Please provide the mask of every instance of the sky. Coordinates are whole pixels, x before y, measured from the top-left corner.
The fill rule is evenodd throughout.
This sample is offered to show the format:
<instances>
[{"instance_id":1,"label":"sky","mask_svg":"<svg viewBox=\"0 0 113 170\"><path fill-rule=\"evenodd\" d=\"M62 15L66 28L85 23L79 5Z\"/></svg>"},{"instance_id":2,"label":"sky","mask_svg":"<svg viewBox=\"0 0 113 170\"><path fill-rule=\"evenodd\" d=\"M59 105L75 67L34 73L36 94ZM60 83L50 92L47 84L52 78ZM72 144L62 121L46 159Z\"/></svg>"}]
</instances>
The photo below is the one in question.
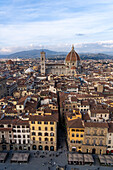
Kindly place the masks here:
<instances>
[{"instance_id":1,"label":"sky","mask_svg":"<svg viewBox=\"0 0 113 170\"><path fill-rule=\"evenodd\" d=\"M58 51L69 51L73 43L77 52L91 52L95 53L100 52L113 52L113 0L53 0L0 0L0 54L6 54L24 50L47 48L51 50Z\"/></svg>"}]
</instances>

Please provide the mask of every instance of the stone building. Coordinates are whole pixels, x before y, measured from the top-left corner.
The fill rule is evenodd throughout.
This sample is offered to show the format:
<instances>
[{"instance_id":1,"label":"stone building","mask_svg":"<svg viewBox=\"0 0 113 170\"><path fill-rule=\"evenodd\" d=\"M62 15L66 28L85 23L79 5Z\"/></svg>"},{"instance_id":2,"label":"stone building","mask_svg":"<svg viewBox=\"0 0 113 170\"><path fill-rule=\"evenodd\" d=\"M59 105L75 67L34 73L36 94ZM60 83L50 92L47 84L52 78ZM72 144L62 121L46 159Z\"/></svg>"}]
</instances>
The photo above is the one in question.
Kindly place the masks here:
<instances>
[{"instance_id":1,"label":"stone building","mask_svg":"<svg viewBox=\"0 0 113 170\"><path fill-rule=\"evenodd\" d=\"M84 122L85 129L84 132L84 139L82 147L82 152L85 153L101 154L106 154L107 144L107 138L108 128L108 124L104 122L100 123L102 122Z\"/></svg>"},{"instance_id":2,"label":"stone building","mask_svg":"<svg viewBox=\"0 0 113 170\"><path fill-rule=\"evenodd\" d=\"M74 74L79 73L81 72L81 68L80 59L79 55L75 52L74 47L75 46L72 46L72 50L70 51L66 57L65 62L61 64L48 64L46 63L45 52L42 51L41 54L41 73L42 75L49 74L53 74L58 75L62 74L67 75L76 75Z\"/></svg>"},{"instance_id":3,"label":"stone building","mask_svg":"<svg viewBox=\"0 0 113 170\"><path fill-rule=\"evenodd\" d=\"M6 78L4 77L0 77L0 98L2 98L7 95L7 91Z\"/></svg>"}]
</instances>

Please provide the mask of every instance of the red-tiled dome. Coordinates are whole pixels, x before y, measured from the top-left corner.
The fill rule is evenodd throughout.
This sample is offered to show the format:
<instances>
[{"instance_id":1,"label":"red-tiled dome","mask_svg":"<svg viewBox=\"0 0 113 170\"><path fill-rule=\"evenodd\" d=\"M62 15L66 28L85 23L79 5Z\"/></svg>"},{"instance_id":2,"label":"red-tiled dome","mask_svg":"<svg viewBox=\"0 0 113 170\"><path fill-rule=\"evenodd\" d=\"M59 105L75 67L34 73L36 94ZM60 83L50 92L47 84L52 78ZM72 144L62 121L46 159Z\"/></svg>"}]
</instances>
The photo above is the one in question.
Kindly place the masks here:
<instances>
[{"instance_id":1,"label":"red-tiled dome","mask_svg":"<svg viewBox=\"0 0 113 170\"><path fill-rule=\"evenodd\" d=\"M80 59L79 55L75 52L74 47L75 46L72 46L72 50L67 54L69 55L67 55L65 60L67 61L65 62L73 62L80 61Z\"/></svg>"},{"instance_id":2,"label":"red-tiled dome","mask_svg":"<svg viewBox=\"0 0 113 170\"><path fill-rule=\"evenodd\" d=\"M9 65L14 65L14 62L12 60L8 60L6 64Z\"/></svg>"}]
</instances>

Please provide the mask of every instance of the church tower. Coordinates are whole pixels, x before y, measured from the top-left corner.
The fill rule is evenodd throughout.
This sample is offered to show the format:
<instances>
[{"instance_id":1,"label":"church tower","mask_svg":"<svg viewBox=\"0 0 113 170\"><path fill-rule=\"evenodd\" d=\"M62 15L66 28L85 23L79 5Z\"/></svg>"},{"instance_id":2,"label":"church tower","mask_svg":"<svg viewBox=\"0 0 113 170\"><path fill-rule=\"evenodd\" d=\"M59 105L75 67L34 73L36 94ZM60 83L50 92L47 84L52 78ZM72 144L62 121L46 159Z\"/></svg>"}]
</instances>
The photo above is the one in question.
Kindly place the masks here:
<instances>
[{"instance_id":1,"label":"church tower","mask_svg":"<svg viewBox=\"0 0 113 170\"><path fill-rule=\"evenodd\" d=\"M41 74L44 75L45 75L45 52L43 51L39 54L41 54Z\"/></svg>"}]
</instances>

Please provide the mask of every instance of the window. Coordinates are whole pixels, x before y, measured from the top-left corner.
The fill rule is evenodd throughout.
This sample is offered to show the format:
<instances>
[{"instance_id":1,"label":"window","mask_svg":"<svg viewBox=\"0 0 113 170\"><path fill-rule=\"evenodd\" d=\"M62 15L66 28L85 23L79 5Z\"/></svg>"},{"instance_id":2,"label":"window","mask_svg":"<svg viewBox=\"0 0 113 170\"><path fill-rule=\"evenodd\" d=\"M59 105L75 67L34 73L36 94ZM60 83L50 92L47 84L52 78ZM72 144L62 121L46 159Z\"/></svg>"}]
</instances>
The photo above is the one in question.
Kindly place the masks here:
<instances>
[{"instance_id":1,"label":"window","mask_svg":"<svg viewBox=\"0 0 113 170\"><path fill-rule=\"evenodd\" d=\"M41 137L39 137L39 141L41 141Z\"/></svg>"},{"instance_id":2,"label":"window","mask_svg":"<svg viewBox=\"0 0 113 170\"><path fill-rule=\"evenodd\" d=\"M48 133L45 133L45 136L48 136Z\"/></svg>"},{"instance_id":3,"label":"window","mask_svg":"<svg viewBox=\"0 0 113 170\"><path fill-rule=\"evenodd\" d=\"M42 132L41 134L39 131L38 136L42 136Z\"/></svg>"},{"instance_id":4,"label":"window","mask_svg":"<svg viewBox=\"0 0 113 170\"><path fill-rule=\"evenodd\" d=\"M35 136L37 134L34 132L32 132L32 136Z\"/></svg>"},{"instance_id":5,"label":"window","mask_svg":"<svg viewBox=\"0 0 113 170\"><path fill-rule=\"evenodd\" d=\"M25 128L25 126L22 126L22 128Z\"/></svg>"},{"instance_id":6,"label":"window","mask_svg":"<svg viewBox=\"0 0 113 170\"><path fill-rule=\"evenodd\" d=\"M31 124L35 124L35 121L32 121Z\"/></svg>"},{"instance_id":7,"label":"window","mask_svg":"<svg viewBox=\"0 0 113 170\"><path fill-rule=\"evenodd\" d=\"M51 127L51 131L53 131L53 127Z\"/></svg>"},{"instance_id":8,"label":"window","mask_svg":"<svg viewBox=\"0 0 113 170\"><path fill-rule=\"evenodd\" d=\"M109 139L108 144L111 144L111 140L110 141Z\"/></svg>"},{"instance_id":9,"label":"window","mask_svg":"<svg viewBox=\"0 0 113 170\"><path fill-rule=\"evenodd\" d=\"M90 130L88 128L87 132L88 136L90 134Z\"/></svg>"},{"instance_id":10,"label":"window","mask_svg":"<svg viewBox=\"0 0 113 170\"><path fill-rule=\"evenodd\" d=\"M96 143L96 139L94 139L93 142L94 146Z\"/></svg>"},{"instance_id":11,"label":"window","mask_svg":"<svg viewBox=\"0 0 113 170\"><path fill-rule=\"evenodd\" d=\"M101 139L100 141L100 145L104 144L103 143Z\"/></svg>"},{"instance_id":12,"label":"window","mask_svg":"<svg viewBox=\"0 0 113 170\"><path fill-rule=\"evenodd\" d=\"M48 122L44 122L44 124L48 124Z\"/></svg>"},{"instance_id":13,"label":"window","mask_svg":"<svg viewBox=\"0 0 113 170\"><path fill-rule=\"evenodd\" d=\"M18 130L16 131L19 133L22 131Z\"/></svg>"},{"instance_id":14,"label":"window","mask_svg":"<svg viewBox=\"0 0 113 170\"><path fill-rule=\"evenodd\" d=\"M101 135L103 135L103 130L101 130Z\"/></svg>"},{"instance_id":15,"label":"window","mask_svg":"<svg viewBox=\"0 0 113 170\"><path fill-rule=\"evenodd\" d=\"M76 134L76 137L79 137L79 134Z\"/></svg>"},{"instance_id":16,"label":"window","mask_svg":"<svg viewBox=\"0 0 113 170\"><path fill-rule=\"evenodd\" d=\"M48 128L46 126L45 128L46 132Z\"/></svg>"},{"instance_id":17,"label":"window","mask_svg":"<svg viewBox=\"0 0 113 170\"><path fill-rule=\"evenodd\" d=\"M39 122L38 120L38 124L41 124L40 120Z\"/></svg>"},{"instance_id":18,"label":"window","mask_svg":"<svg viewBox=\"0 0 113 170\"><path fill-rule=\"evenodd\" d=\"M41 130L41 127L37 128L40 130Z\"/></svg>"},{"instance_id":19,"label":"window","mask_svg":"<svg viewBox=\"0 0 113 170\"><path fill-rule=\"evenodd\" d=\"M25 135L23 135L23 138L25 138Z\"/></svg>"},{"instance_id":20,"label":"window","mask_svg":"<svg viewBox=\"0 0 113 170\"><path fill-rule=\"evenodd\" d=\"M20 108L22 108L21 104L19 107Z\"/></svg>"},{"instance_id":21,"label":"window","mask_svg":"<svg viewBox=\"0 0 113 170\"><path fill-rule=\"evenodd\" d=\"M35 130L35 127L33 125L32 130Z\"/></svg>"},{"instance_id":22,"label":"window","mask_svg":"<svg viewBox=\"0 0 113 170\"><path fill-rule=\"evenodd\" d=\"M96 135L97 131L98 130L94 130L94 135Z\"/></svg>"},{"instance_id":23,"label":"window","mask_svg":"<svg viewBox=\"0 0 113 170\"><path fill-rule=\"evenodd\" d=\"M72 138L73 137L76 135L72 134Z\"/></svg>"},{"instance_id":24,"label":"window","mask_svg":"<svg viewBox=\"0 0 113 170\"><path fill-rule=\"evenodd\" d=\"M76 129L76 132L79 132L79 129Z\"/></svg>"},{"instance_id":25,"label":"window","mask_svg":"<svg viewBox=\"0 0 113 170\"><path fill-rule=\"evenodd\" d=\"M53 138L50 138L50 141L53 141Z\"/></svg>"},{"instance_id":26,"label":"window","mask_svg":"<svg viewBox=\"0 0 113 170\"><path fill-rule=\"evenodd\" d=\"M45 138L45 141L48 141L48 138Z\"/></svg>"},{"instance_id":27,"label":"window","mask_svg":"<svg viewBox=\"0 0 113 170\"><path fill-rule=\"evenodd\" d=\"M50 136L54 136L54 133L50 133Z\"/></svg>"},{"instance_id":28,"label":"window","mask_svg":"<svg viewBox=\"0 0 113 170\"><path fill-rule=\"evenodd\" d=\"M82 133L80 137L83 137L83 135Z\"/></svg>"},{"instance_id":29,"label":"window","mask_svg":"<svg viewBox=\"0 0 113 170\"><path fill-rule=\"evenodd\" d=\"M23 140L23 144L26 144L26 140Z\"/></svg>"},{"instance_id":30,"label":"window","mask_svg":"<svg viewBox=\"0 0 113 170\"><path fill-rule=\"evenodd\" d=\"M8 127L11 127L11 125L8 125Z\"/></svg>"},{"instance_id":31,"label":"window","mask_svg":"<svg viewBox=\"0 0 113 170\"><path fill-rule=\"evenodd\" d=\"M87 139L87 144L89 144L89 139Z\"/></svg>"},{"instance_id":32,"label":"window","mask_svg":"<svg viewBox=\"0 0 113 170\"><path fill-rule=\"evenodd\" d=\"M71 143L75 143L75 140L71 140Z\"/></svg>"},{"instance_id":33,"label":"window","mask_svg":"<svg viewBox=\"0 0 113 170\"><path fill-rule=\"evenodd\" d=\"M18 135L18 138L21 138L21 135Z\"/></svg>"},{"instance_id":34,"label":"window","mask_svg":"<svg viewBox=\"0 0 113 170\"><path fill-rule=\"evenodd\" d=\"M35 137L33 137L34 142L35 141Z\"/></svg>"},{"instance_id":35,"label":"window","mask_svg":"<svg viewBox=\"0 0 113 170\"><path fill-rule=\"evenodd\" d=\"M17 128L20 128L20 126L17 126Z\"/></svg>"},{"instance_id":36,"label":"window","mask_svg":"<svg viewBox=\"0 0 113 170\"><path fill-rule=\"evenodd\" d=\"M75 129L72 129L72 131L75 131Z\"/></svg>"}]
</instances>

